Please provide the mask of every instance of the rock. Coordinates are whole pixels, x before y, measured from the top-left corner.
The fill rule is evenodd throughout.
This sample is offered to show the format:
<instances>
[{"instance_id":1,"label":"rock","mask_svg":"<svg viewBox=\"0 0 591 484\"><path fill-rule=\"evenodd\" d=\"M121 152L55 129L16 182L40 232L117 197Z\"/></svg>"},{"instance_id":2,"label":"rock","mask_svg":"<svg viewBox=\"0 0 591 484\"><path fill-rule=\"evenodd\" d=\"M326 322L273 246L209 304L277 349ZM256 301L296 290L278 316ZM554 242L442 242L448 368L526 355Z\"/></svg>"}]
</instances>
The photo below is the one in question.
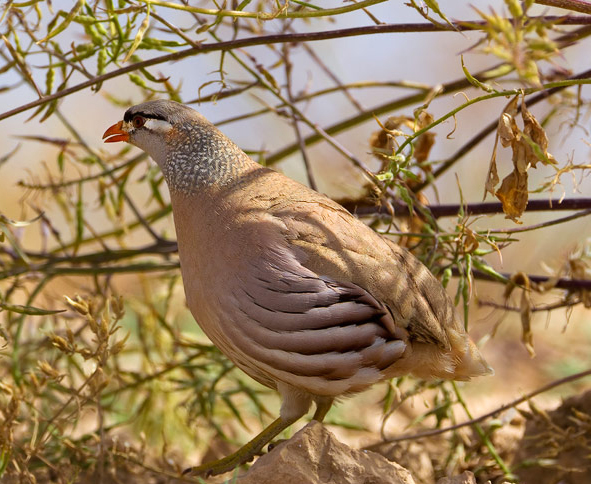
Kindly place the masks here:
<instances>
[{"instance_id":1,"label":"rock","mask_svg":"<svg viewBox=\"0 0 591 484\"><path fill-rule=\"evenodd\" d=\"M476 484L476 480L474 475L471 471L466 471L461 474L457 476L451 477L445 477L438 480L436 484Z\"/></svg>"},{"instance_id":2,"label":"rock","mask_svg":"<svg viewBox=\"0 0 591 484\"><path fill-rule=\"evenodd\" d=\"M259 458L247 473L237 479L236 484L415 484L411 474L406 469L376 453L352 449L340 442L320 423L313 421L288 440L281 443L269 453Z\"/></svg>"}]
</instances>

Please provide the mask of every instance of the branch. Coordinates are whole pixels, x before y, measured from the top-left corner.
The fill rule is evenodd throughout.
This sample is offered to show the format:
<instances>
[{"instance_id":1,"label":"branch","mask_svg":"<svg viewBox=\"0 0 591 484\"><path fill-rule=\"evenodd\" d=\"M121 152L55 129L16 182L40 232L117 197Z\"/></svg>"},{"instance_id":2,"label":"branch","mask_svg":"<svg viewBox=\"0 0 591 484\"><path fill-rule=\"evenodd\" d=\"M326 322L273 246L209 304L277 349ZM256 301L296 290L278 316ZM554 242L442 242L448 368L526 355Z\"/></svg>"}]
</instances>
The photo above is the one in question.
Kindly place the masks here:
<instances>
[{"instance_id":1,"label":"branch","mask_svg":"<svg viewBox=\"0 0 591 484\"><path fill-rule=\"evenodd\" d=\"M531 310L533 312L540 312L551 311L565 307L571 307L583 303L578 297L573 300L559 301L551 304L541 305L540 306L532 305ZM502 309L505 311L520 312L524 309L518 307L512 306L505 304L500 304L493 301L487 301L477 300L478 307L492 307L498 309Z\"/></svg>"},{"instance_id":2,"label":"branch","mask_svg":"<svg viewBox=\"0 0 591 484\"><path fill-rule=\"evenodd\" d=\"M106 81L137 70L168 62L176 61L190 56L218 51L227 51L251 46L292 42L307 42L374 34L387 33L422 32L448 31L453 32L471 30L478 30L485 25L485 21L463 21L457 23L457 29L447 26L438 26L428 23L384 24L319 32L280 34L267 35L214 43L204 43L180 51L131 64L111 72L90 79L86 81L54 93L0 114L0 121L15 115ZM591 25L591 17L585 16L550 16L538 18L564 25ZM465 86L470 84L466 81Z\"/></svg>"},{"instance_id":3,"label":"branch","mask_svg":"<svg viewBox=\"0 0 591 484\"><path fill-rule=\"evenodd\" d=\"M556 387L591 375L591 369L586 370L554 381L529 393L490 412L479 417L447 427L414 434L400 436L389 439L383 441L363 448L363 450L370 450L374 451L384 445L409 440L414 440L438 435L467 426L475 424L497 415L505 411L529 400L535 396L550 390Z\"/></svg>"},{"instance_id":4,"label":"branch","mask_svg":"<svg viewBox=\"0 0 591 484\"><path fill-rule=\"evenodd\" d=\"M244 18L251 18L260 21L279 19L298 18L313 18L337 15L354 11L387 1L388 0L368 0L341 7L327 9L286 11L282 8L276 12L252 12L237 10L209 9L174 3L161 0L138 0L148 5L155 5L168 8L190 12L195 14L208 15L214 16L219 18L224 17L232 17L233 19Z\"/></svg>"},{"instance_id":5,"label":"branch","mask_svg":"<svg viewBox=\"0 0 591 484\"><path fill-rule=\"evenodd\" d=\"M564 278L559 278L553 288L558 288L562 289L575 290L580 289L591 290L591 279L587 280ZM495 282L503 282L498 278L496 278L492 275L478 270L472 270L472 274L475 279L484 280ZM527 275L528 279L532 282L539 284L544 283L554 278L547 276L531 275ZM508 273L498 273L508 281L511 278L512 274ZM456 267L452 268L452 273L456 276L460 275Z\"/></svg>"},{"instance_id":6,"label":"branch","mask_svg":"<svg viewBox=\"0 0 591 484\"><path fill-rule=\"evenodd\" d=\"M500 202L482 202L464 205L456 204L451 204L429 205L425 206L431 213L434 218L457 216L460 210L463 209L466 216L490 214L503 214L502 205ZM573 198L571 199L563 199L529 200L526 210L527 212L548 211L582 210L591 209L591 198ZM390 215L386 206L371 204L365 201L349 200L336 200L342 205L351 212L359 216L384 215ZM400 201L391 201L397 216L409 216L408 206Z\"/></svg>"},{"instance_id":7,"label":"branch","mask_svg":"<svg viewBox=\"0 0 591 484\"><path fill-rule=\"evenodd\" d=\"M591 3L583 0L535 0L535 3L569 10L587 14L591 14Z\"/></svg>"}]
</instances>

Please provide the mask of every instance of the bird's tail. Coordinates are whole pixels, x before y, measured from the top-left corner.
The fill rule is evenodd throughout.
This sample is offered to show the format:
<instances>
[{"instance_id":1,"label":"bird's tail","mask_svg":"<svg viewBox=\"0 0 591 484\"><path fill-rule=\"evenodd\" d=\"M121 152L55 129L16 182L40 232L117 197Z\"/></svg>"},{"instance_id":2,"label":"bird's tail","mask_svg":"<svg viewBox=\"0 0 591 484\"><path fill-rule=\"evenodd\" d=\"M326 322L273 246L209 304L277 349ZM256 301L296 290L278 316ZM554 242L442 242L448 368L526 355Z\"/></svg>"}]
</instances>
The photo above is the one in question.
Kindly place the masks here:
<instances>
[{"instance_id":1,"label":"bird's tail","mask_svg":"<svg viewBox=\"0 0 591 484\"><path fill-rule=\"evenodd\" d=\"M455 366L453 379L460 380L468 380L472 377L490 375L494 374L493 368L487 363L474 343L469 339L467 339L466 351L461 355Z\"/></svg>"}]
</instances>

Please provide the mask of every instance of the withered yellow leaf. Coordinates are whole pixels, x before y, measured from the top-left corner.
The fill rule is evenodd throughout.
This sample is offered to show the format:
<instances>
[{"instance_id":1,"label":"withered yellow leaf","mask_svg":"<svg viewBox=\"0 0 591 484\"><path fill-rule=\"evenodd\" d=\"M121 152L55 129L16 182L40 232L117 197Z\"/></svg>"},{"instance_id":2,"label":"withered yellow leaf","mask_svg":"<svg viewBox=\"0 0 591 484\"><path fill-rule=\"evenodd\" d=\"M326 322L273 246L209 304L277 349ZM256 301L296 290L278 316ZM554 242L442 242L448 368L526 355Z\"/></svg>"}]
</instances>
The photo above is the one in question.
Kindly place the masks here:
<instances>
[{"instance_id":1,"label":"withered yellow leaf","mask_svg":"<svg viewBox=\"0 0 591 484\"><path fill-rule=\"evenodd\" d=\"M488 192L494 196L495 194L495 187L500 181L497 168L496 161L497 148L499 137L497 132L489 166L487 177L485 184L485 191L483 199L486 197L486 192Z\"/></svg>"},{"instance_id":2,"label":"withered yellow leaf","mask_svg":"<svg viewBox=\"0 0 591 484\"><path fill-rule=\"evenodd\" d=\"M537 150L528 143L526 156L529 164L535 168L538 161L540 161L544 164L555 164L556 161L552 155L547 151L548 145L548 139L544 130L538 121L528 110L526 106L525 99L523 99L521 109L524 126L523 132L539 149Z\"/></svg>"},{"instance_id":3,"label":"withered yellow leaf","mask_svg":"<svg viewBox=\"0 0 591 484\"><path fill-rule=\"evenodd\" d=\"M435 142L435 133L428 131L419 136L415 144L413 155L418 164L425 162L428 158L431 150ZM420 112L417 118L417 124L416 129L420 130L433 123L434 119L433 115L424 110Z\"/></svg>"},{"instance_id":4,"label":"withered yellow leaf","mask_svg":"<svg viewBox=\"0 0 591 484\"><path fill-rule=\"evenodd\" d=\"M528 190L527 183L528 177L527 172L523 173L515 170L504 179L499 189L495 194L502 203L503 211L506 215L506 218L510 218L517 223L522 223L517 220L526 209L528 201Z\"/></svg>"}]
</instances>

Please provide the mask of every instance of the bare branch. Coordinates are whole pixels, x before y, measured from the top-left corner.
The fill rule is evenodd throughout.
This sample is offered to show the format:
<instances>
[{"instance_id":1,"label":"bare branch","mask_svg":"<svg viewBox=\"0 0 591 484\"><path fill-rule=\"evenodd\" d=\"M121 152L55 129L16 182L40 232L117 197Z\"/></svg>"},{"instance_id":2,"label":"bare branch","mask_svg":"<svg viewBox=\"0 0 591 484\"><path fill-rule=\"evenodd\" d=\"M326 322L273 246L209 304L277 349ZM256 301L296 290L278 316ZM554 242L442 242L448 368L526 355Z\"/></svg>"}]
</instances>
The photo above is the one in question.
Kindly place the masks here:
<instances>
[{"instance_id":1,"label":"bare branch","mask_svg":"<svg viewBox=\"0 0 591 484\"><path fill-rule=\"evenodd\" d=\"M548 391L561 385L566 384L591 375L591 369L589 369L554 381L500 407L479 417L447 427L428 431L391 438L363 448L365 450L370 450L374 451L385 445L391 444L408 440L415 440L435 436L464 427L479 423L489 418L494 417L505 411L529 400L535 396Z\"/></svg>"}]
</instances>

